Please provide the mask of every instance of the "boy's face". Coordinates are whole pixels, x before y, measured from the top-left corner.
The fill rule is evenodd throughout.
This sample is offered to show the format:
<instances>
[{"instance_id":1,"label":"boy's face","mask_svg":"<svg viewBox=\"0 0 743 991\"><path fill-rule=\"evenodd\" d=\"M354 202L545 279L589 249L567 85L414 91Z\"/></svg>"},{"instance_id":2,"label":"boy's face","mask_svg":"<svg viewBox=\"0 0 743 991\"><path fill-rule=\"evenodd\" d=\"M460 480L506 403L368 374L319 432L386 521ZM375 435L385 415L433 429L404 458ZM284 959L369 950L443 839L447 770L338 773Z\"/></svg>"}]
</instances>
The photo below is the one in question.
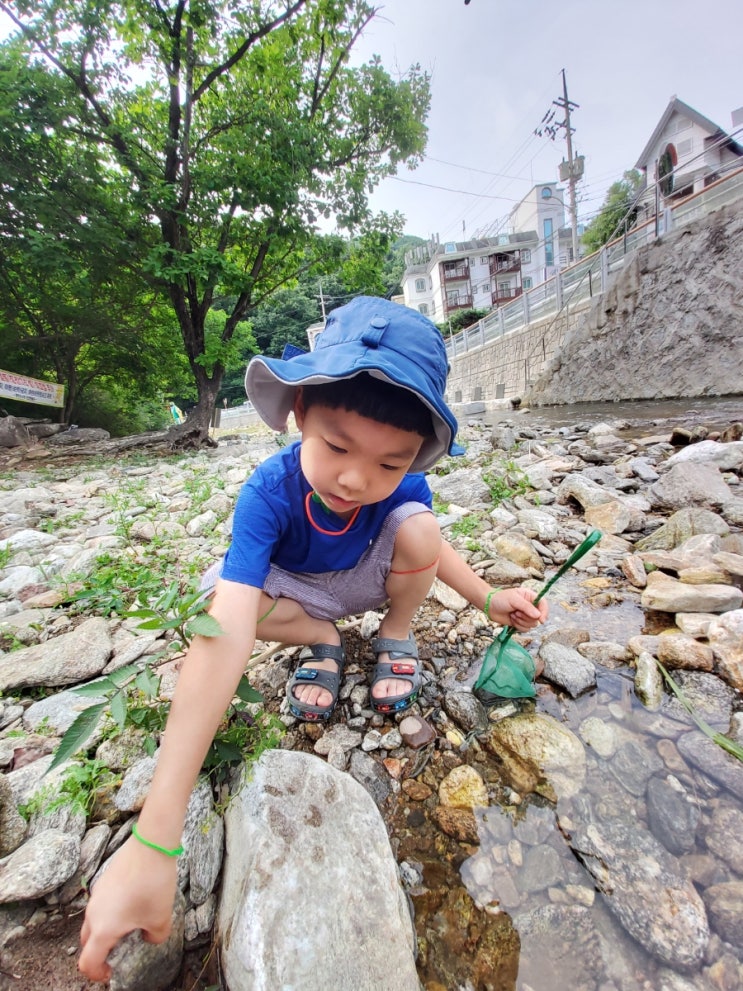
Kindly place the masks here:
<instances>
[{"instance_id":1,"label":"boy's face","mask_svg":"<svg viewBox=\"0 0 743 991\"><path fill-rule=\"evenodd\" d=\"M300 389L294 407L296 422L302 434L300 461L305 477L326 506L339 516L349 516L357 507L382 501L395 491L419 452L423 439L419 434L388 425L346 410L314 405L305 411Z\"/></svg>"}]
</instances>

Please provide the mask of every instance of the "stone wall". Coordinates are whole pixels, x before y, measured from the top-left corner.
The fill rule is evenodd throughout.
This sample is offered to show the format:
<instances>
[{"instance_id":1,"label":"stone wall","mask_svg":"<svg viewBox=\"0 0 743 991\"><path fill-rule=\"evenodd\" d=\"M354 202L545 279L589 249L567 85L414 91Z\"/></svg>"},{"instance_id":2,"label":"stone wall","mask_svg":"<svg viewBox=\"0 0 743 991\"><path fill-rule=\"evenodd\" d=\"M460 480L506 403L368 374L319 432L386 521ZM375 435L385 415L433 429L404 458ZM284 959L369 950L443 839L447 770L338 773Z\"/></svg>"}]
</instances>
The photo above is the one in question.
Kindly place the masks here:
<instances>
[{"instance_id":1,"label":"stone wall","mask_svg":"<svg viewBox=\"0 0 743 991\"><path fill-rule=\"evenodd\" d=\"M585 315L565 336L561 347L523 398L531 405L561 404L577 402L725 395L743 392L743 200L687 225L639 250L602 297L594 300Z\"/></svg>"},{"instance_id":2,"label":"stone wall","mask_svg":"<svg viewBox=\"0 0 743 991\"><path fill-rule=\"evenodd\" d=\"M614 279L605 294L576 308L509 333L495 342L453 358L446 392L452 404L482 401L488 406L496 400L521 396L530 406L608 400L684 397L743 393L743 200L684 226L638 251Z\"/></svg>"}]
</instances>

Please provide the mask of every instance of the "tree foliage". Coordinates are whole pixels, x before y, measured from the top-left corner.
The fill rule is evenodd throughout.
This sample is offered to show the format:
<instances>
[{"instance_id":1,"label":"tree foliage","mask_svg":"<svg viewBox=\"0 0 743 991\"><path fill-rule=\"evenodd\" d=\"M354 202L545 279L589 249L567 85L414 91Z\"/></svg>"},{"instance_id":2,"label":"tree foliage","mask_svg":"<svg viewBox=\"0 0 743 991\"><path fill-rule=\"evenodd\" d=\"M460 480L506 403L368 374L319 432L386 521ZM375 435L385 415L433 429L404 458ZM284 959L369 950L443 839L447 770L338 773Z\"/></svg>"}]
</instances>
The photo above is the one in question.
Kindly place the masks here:
<instances>
[{"instance_id":1,"label":"tree foliage","mask_svg":"<svg viewBox=\"0 0 743 991\"><path fill-rule=\"evenodd\" d=\"M592 253L633 226L636 220L638 211L636 204L636 199L642 183L642 176L636 169L624 172L623 178L610 186L600 211L584 232L582 240L587 252Z\"/></svg>"},{"instance_id":2,"label":"tree foliage","mask_svg":"<svg viewBox=\"0 0 743 991\"><path fill-rule=\"evenodd\" d=\"M0 8L15 22L28 48L27 67L50 75L50 85L66 84L75 92L53 129L56 140L74 145L89 159L82 172L127 219L138 218L138 227L127 243L146 288L169 303L179 328L186 357L197 386L198 402L191 421L203 440L225 368L226 355L208 344L207 315L220 297L233 300L218 337L226 349L240 323L277 289L291 284L325 246L316 239L317 220L335 216L340 227L359 235L370 248L378 227L368 208L367 194L402 162L414 164L424 148L429 97L428 77L415 65L403 78L393 79L376 57L356 68L349 63L353 45L376 12L366 0L261 0L237 5L224 0L178 0L160 5L146 0L0 0Z\"/></svg>"}]
</instances>

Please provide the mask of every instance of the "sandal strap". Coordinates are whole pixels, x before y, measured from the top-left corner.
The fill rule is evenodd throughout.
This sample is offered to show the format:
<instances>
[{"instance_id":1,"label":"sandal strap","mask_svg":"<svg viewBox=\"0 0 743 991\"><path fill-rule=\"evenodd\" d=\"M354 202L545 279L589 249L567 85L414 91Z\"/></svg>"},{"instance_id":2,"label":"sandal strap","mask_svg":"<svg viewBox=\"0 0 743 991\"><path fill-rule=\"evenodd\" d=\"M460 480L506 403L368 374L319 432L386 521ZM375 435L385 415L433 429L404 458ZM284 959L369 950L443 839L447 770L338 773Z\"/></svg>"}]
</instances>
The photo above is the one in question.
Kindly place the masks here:
<instances>
[{"instance_id":1,"label":"sandal strap","mask_svg":"<svg viewBox=\"0 0 743 991\"><path fill-rule=\"evenodd\" d=\"M384 637L374 638L371 643L372 652L376 655L387 652L391 660L395 659L410 658L417 661L419 657L417 645L411 634L407 639L403 640Z\"/></svg>"}]
</instances>

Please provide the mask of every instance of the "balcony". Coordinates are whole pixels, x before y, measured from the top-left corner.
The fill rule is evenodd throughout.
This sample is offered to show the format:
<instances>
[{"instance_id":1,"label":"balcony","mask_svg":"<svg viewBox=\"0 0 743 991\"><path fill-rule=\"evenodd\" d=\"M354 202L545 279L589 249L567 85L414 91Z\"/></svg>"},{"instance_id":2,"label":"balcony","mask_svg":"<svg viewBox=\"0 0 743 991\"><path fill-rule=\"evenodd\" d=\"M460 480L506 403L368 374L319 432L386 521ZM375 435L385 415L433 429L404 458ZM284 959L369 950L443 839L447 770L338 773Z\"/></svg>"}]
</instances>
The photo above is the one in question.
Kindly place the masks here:
<instances>
[{"instance_id":1,"label":"balcony","mask_svg":"<svg viewBox=\"0 0 743 991\"><path fill-rule=\"evenodd\" d=\"M520 296L523 292L522 287L518 286L519 287L503 288L499 288L493 291L491 297L493 306L498 306L508 302Z\"/></svg>"},{"instance_id":2,"label":"balcony","mask_svg":"<svg viewBox=\"0 0 743 991\"><path fill-rule=\"evenodd\" d=\"M440 270L442 281L447 282L469 280L470 275L469 262L466 260L456 262L442 263Z\"/></svg>"},{"instance_id":3,"label":"balcony","mask_svg":"<svg viewBox=\"0 0 743 991\"><path fill-rule=\"evenodd\" d=\"M489 270L492 277L503 273L510 272L520 271L521 267L520 255L518 253L498 254L490 257L489 264Z\"/></svg>"},{"instance_id":4,"label":"balcony","mask_svg":"<svg viewBox=\"0 0 743 991\"><path fill-rule=\"evenodd\" d=\"M456 297L444 299L444 309L446 316L458 310L472 308L473 304L473 298L471 294L463 294L459 293Z\"/></svg>"}]
</instances>

